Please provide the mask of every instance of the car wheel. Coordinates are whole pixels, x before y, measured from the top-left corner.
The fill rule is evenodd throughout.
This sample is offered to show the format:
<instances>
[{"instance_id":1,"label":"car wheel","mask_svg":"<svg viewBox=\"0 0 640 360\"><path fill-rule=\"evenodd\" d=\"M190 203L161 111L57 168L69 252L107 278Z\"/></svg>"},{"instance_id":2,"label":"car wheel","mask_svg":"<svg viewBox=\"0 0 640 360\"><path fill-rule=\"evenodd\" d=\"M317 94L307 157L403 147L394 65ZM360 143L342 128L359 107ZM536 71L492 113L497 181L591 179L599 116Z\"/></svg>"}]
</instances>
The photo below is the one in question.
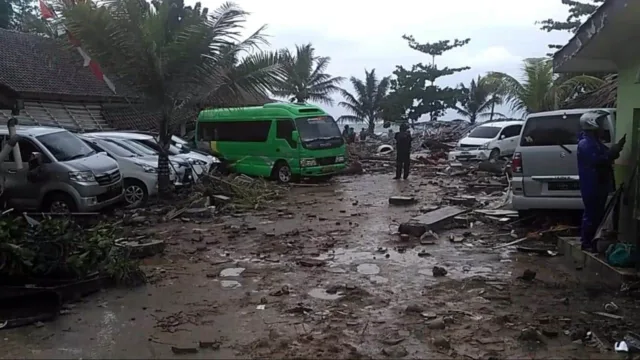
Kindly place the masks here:
<instances>
[{"instance_id":1,"label":"car wheel","mask_svg":"<svg viewBox=\"0 0 640 360\"><path fill-rule=\"evenodd\" d=\"M281 183L288 183L292 181L293 177L291 170L291 169L287 163L283 161L279 161L276 165L274 169L274 174L277 181Z\"/></svg>"},{"instance_id":2,"label":"car wheel","mask_svg":"<svg viewBox=\"0 0 640 360\"><path fill-rule=\"evenodd\" d=\"M124 197L125 201L129 207L137 207L147 202L148 196L148 192L145 185L141 182L137 180L133 179L124 179Z\"/></svg>"},{"instance_id":3,"label":"car wheel","mask_svg":"<svg viewBox=\"0 0 640 360\"><path fill-rule=\"evenodd\" d=\"M55 193L49 196L48 196L44 207L49 213L63 214L75 212L77 211L77 207L72 197L67 194L63 193Z\"/></svg>"},{"instance_id":4,"label":"car wheel","mask_svg":"<svg viewBox=\"0 0 640 360\"><path fill-rule=\"evenodd\" d=\"M500 150L496 148L492 150L489 156L489 160L498 160L498 159L500 155Z\"/></svg>"}]
</instances>

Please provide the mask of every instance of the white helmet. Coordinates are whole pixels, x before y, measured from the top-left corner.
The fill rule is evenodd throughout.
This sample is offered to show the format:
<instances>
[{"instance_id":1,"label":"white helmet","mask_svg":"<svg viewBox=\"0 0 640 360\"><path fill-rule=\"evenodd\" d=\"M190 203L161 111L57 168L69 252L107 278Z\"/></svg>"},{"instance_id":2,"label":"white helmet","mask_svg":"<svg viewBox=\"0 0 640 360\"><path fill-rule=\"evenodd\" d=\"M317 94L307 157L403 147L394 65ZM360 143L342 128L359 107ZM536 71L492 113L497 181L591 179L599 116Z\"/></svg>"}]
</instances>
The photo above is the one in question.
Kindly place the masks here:
<instances>
[{"instance_id":1,"label":"white helmet","mask_svg":"<svg viewBox=\"0 0 640 360\"><path fill-rule=\"evenodd\" d=\"M590 111L583 114L580 118L579 123L580 121L580 126L582 130L596 130L601 127L599 121L603 118L609 114L604 111L599 110L595 111Z\"/></svg>"}]
</instances>

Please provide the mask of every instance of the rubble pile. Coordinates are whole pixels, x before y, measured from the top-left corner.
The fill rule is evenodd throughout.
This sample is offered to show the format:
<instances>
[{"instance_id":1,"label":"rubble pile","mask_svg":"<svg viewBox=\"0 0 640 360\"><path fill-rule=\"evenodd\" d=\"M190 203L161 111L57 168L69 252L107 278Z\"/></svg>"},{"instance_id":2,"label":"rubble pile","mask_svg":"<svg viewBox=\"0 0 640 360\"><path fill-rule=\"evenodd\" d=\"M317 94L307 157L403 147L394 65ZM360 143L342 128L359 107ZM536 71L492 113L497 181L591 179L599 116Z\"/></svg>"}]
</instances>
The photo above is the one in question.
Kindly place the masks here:
<instances>
[{"instance_id":1,"label":"rubble pile","mask_svg":"<svg viewBox=\"0 0 640 360\"><path fill-rule=\"evenodd\" d=\"M206 199L204 206L215 206L231 204L236 208L245 209L257 209L262 208L268 204L282 197L287 189L271 181L260 178L254 178L240 174L232 174L226 177L209 175L195 186L192 198L201 199Z\"/></svg>"}]
</instances>

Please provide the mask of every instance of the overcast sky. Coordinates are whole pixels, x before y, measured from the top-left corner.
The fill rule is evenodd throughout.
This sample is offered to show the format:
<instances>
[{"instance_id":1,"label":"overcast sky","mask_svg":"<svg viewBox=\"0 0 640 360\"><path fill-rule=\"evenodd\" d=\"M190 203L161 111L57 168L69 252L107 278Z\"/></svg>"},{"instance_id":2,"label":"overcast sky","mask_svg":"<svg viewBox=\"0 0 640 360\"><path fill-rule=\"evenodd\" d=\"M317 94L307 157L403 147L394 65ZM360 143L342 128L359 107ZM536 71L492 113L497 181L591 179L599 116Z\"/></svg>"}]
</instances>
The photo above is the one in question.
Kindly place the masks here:
<instances>
[{"instance_id":1,"label":"overcast sky","mask_svg":"<svg viewBox=\"0 0 640 360\"><path fill-rule=\"evenodd\" d=\"M501 71L519 77L523 58L544 56L548 52L547 43L565 43L570 37L569 33L548 33L540 30L535 21L550 18L566 19L568 7L562 5L560 0L457 0L435 1L397 0L379 3L361 0L326 0L318 2L293 0L238 0L234 2L251 13L246 27L252 30L266 23L272 48L294 48L295 44L313 43L318 55L330 56L332 60L328 72L335 76L364 78L364 69L375 69L380 76L391 74L396 65L410 66L415 63L429 61L423 54L410 49L402 38L402 34L412 34L420 43L457 38L472 38L467 46L452 51L437 59L437 63L444 66L470 66L471 70L440 79L437 84L453 86L461 82L468 84L471 79L490 71ZM345 113L339 107L324 107L336 118ZM214 8L220 4L206 0L202 5ZM449 112L445 118L457 118L455 113ZM343 86L351 91L351 86L347 83Z\"/></svg>"}]
</instances>

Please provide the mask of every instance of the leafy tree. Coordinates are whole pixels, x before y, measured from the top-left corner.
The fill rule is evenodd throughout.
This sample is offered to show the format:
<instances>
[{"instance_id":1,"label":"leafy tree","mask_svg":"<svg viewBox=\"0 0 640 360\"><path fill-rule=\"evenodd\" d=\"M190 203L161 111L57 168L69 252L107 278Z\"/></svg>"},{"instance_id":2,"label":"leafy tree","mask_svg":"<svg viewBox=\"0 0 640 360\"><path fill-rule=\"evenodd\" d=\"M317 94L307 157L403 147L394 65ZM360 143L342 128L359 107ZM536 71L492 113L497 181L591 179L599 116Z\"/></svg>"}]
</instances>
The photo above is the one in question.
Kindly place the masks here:
<instances>
[{"instance_id":1,"label":"leafy tree","mask_svg":"<svg viewBox=\"0 0 640 360\"><path fill-rule=\"evenodd\" d=\"M436 57L442 55L446 52L465 45L469 43L470 39L460 40L456 39L452 41L446 40L430 43L420 44L411 36L402 36L408 43L409 47L429 56L432 63L420 63L413 65L410 69L406 69L402 66L396 66L394 73L395 77L391 82L391 91L384 109L384 121L407 121L416 122L423 114L429 114L432 121L443 115L447 109L455 108L458 102L464 95L463 90L458 88L442 87L435 84L437 79L469 69L469 67L451 68L447 67L439 68L435 62Z\"/></svg>"},{"instance_id":2,"label":"leafy tree","mask_svg":"<svg viewBox=\"0 0 640 360\"><path fill-rule=\"evenodd\" d=\"M261 29L241 41L240 36L247 13L231 3L225 3L212 13L208 13L206 9L184 7L180 1L162 0L149 3L137 0L109 0L98 4L90 2L81 2L72 6L62 6L61 13L67 29L82 43L84 50L120 82L125 83L141 97L151 109L159 109L162 115L158 125L160 137L159 142L164 149L169 147L171 121L175 114L190 108L195 104L222 105L234 101L240 92L263 97L283 76L278 54L261 52L247 54L232 70L227 66L228 60L240 53L254 49L265 42ZM162 152L159 157L159 189L164 193L169 186L169 168L167 152Z\"/></svg>"},{"instance_id":3,"label":"leafy tree","mask_svg":"<svg viewBox=\"0 0 640 360\"><path fill-rule=\"evenodd\" d=\"M349 79L356 92L353 94L341 88L341 95L345 100L337 104L347 110L352 115L343 115L337 121L346 121L359 123L366 122L368 134L374 134L375 124L382 119L383 104L390 85L390 77L384 77L378 80L374 69L370 71L365 70L365 79L363 80L353 77Z\"/></svg>"},{"instance_id":4,"label":"leafy tree","mask_svg":"<svg viewBox=\"0 0 640 360\"><path fill-rule=\"evenodd\" d=\"M591 0L587 1L565 0L561 0L561 3L569 7L569 14L565 21L559 21L552 19L548 19L536 22L541 25L541 29L548 32L555 31L566 31L575 33L582 23L582 20L587 16L593 13L605 0ZM550 44L548 48L557 50L563 47L564 45Z\"/></svg>"},{"instance_id":5,"label":"leafy tree","mask_svg":"<svg viewBox=\"0 0 640 360\"><path fill-rule=\"evenodd\" d=\"M333 77L325 72L332 58L316 56L314 47L310 44L304 45L296 45L295 55L288 50L281 51L286 76L284 80L272 93L277 96L290 98L290 102L303 102L310 101L333 105L333 100L330 95L340 91L339 85L345 79L341 77Z\"/></svg>"},{"instance_id":6,"label":"leafy tree","mask_svg":"<svg viewBox=\"0 0 640 360\"><path fill-rule=\"evenodd\" d=\"M487 75L487 81L497 88L498 92L511 107L513 112L528 114L529 113L554 110L561 108L565 102L580 94L597 88L603 84L603 80L593 76L581 75L569 78L561 77L553 73L553 66L550 58L532 58L524 61L522 82L505 73L497 72L492 72Z\"/></svg>"},{"instance_id":7,"label":"leafy tree","mask_svg":"<svg viewBox=\"0 0 640 360\"><path fill-rule=\"evenodd\" d=\"M467 119L473 124L480 118L488 118L492 121L495 116L503 118L506 116L495 112L495 105L502 105L502 99L497 92L497 88L489 81L479 75L477 79L472 79L468 88L462 83L460 86L464 93L464 97L460 99L460 104L456 108L457 113Z\"/></svg>"},{"instance_id":8,"label":"leafy tree","mask_svg":"<svg viewBox=\"0 0 640 360\"><path fill-rule=\"evenodd\" d=\"M0 0L0 28L7 29L11 27L11 23L13 18L14 12L11 2L8 0Z\"/></svg>"}]
</instances>

